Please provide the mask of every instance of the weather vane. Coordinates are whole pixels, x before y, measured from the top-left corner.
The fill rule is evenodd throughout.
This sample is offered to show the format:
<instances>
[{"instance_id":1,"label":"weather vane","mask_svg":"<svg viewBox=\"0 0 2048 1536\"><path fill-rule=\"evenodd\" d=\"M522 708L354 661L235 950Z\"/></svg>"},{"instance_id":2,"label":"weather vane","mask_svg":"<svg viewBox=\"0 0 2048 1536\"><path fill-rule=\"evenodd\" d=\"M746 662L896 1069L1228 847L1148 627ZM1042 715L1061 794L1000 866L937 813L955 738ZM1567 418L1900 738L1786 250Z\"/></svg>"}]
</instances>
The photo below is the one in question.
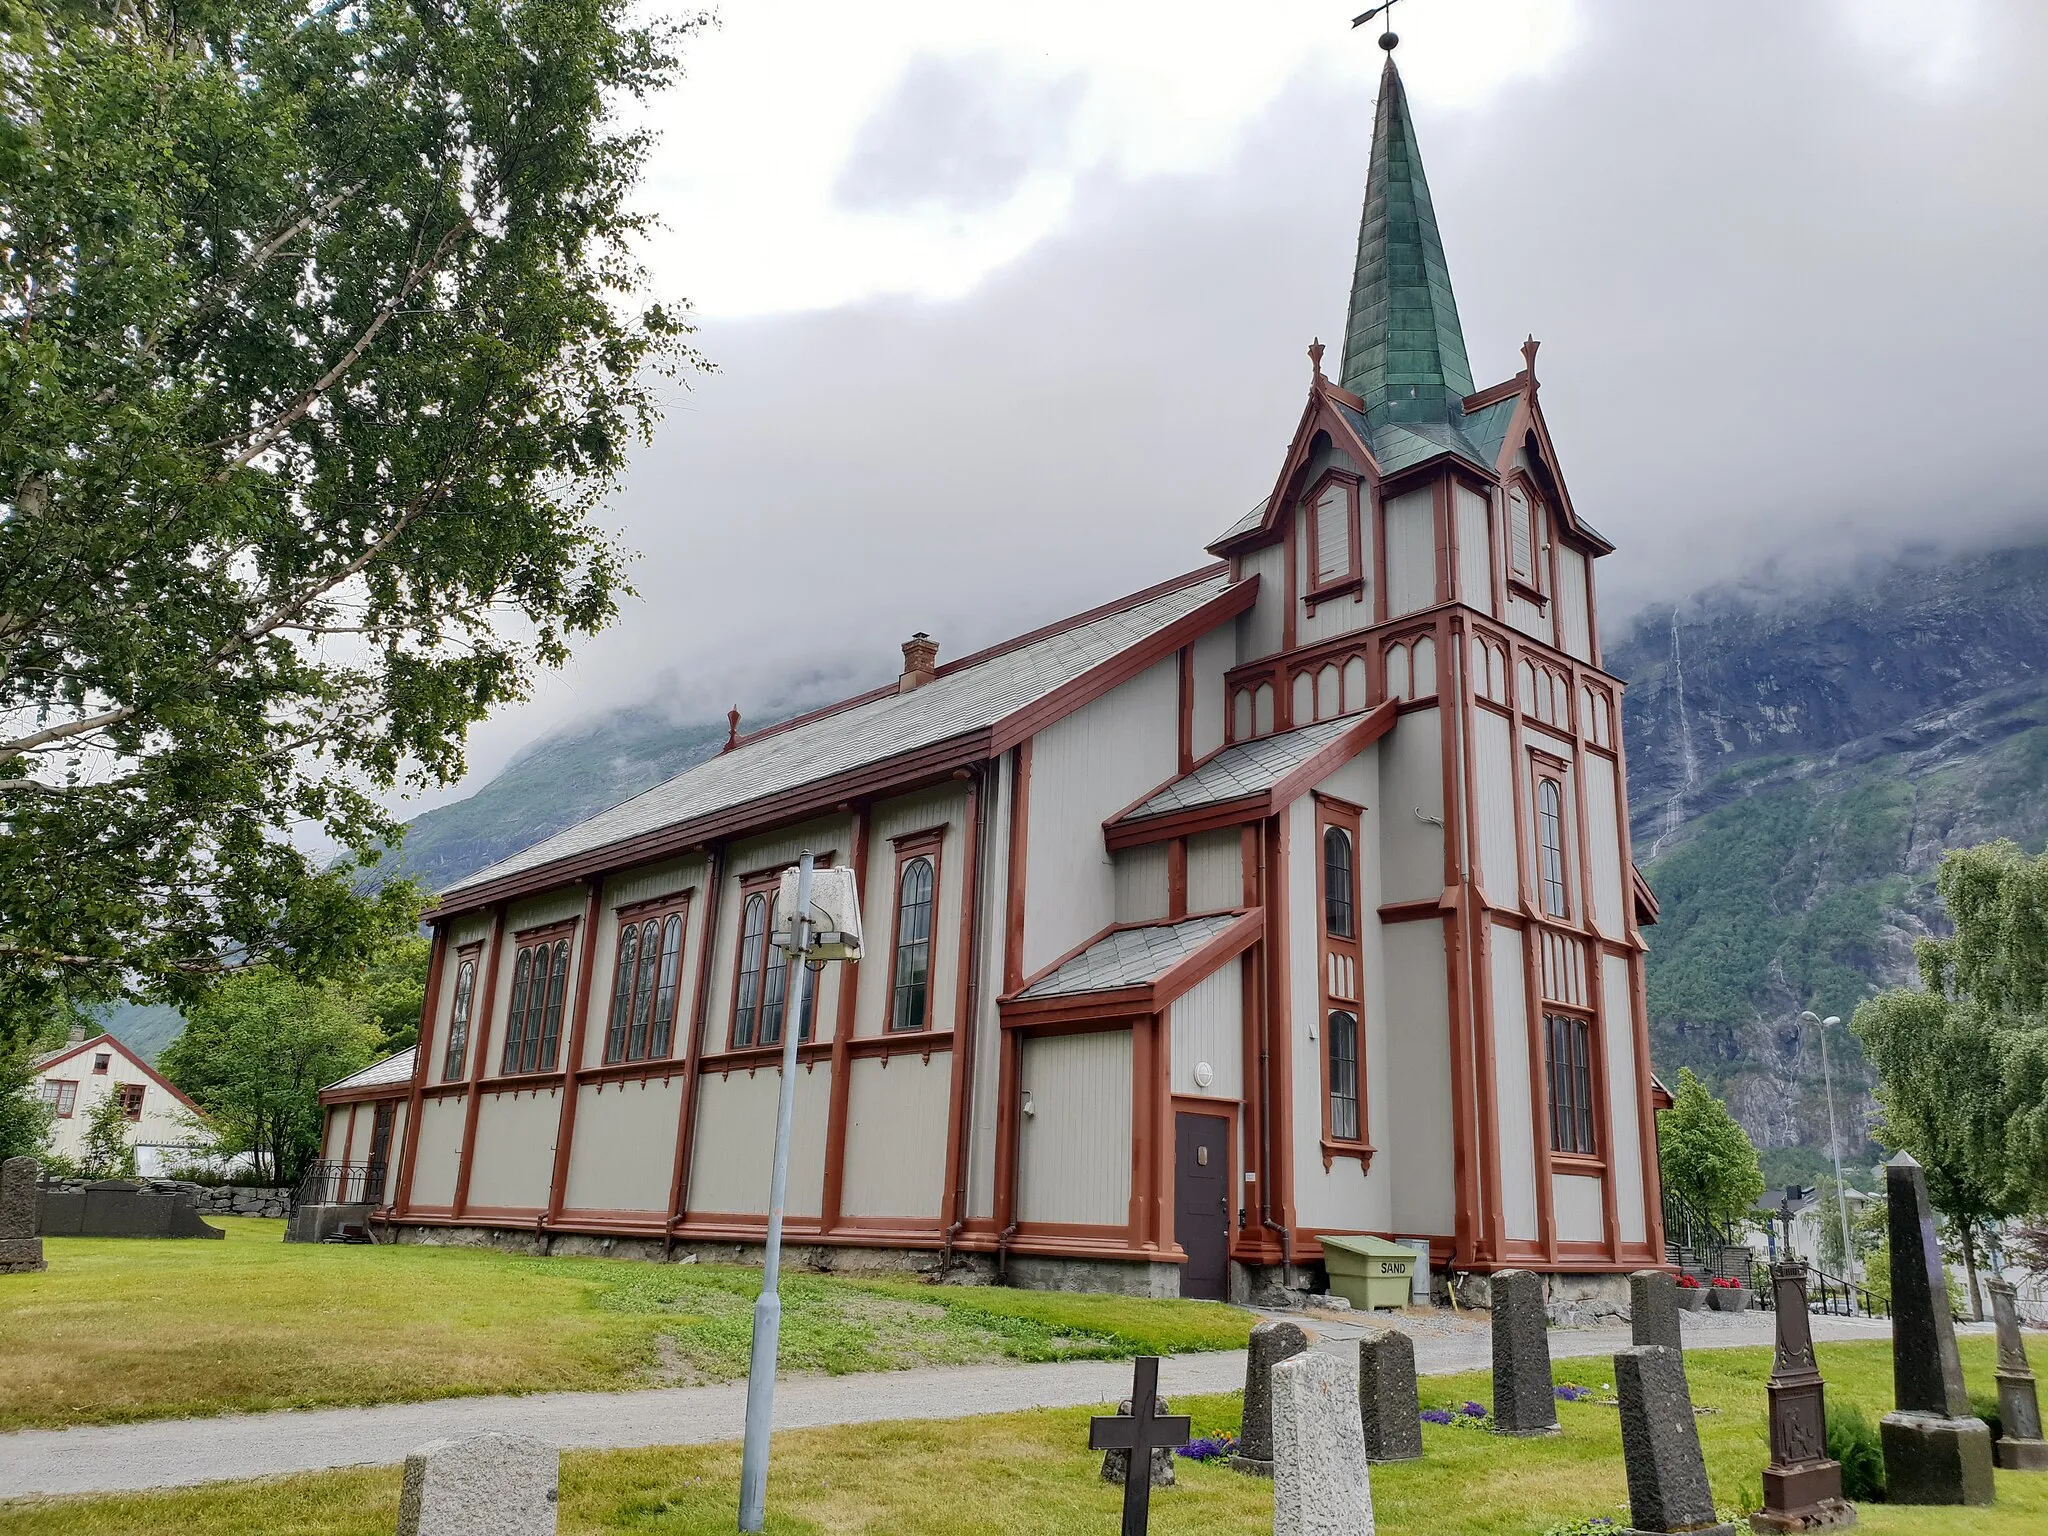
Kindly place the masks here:
<instances>
[{"instance_id":1,"label":"weather vane","mask_svg":"<svg viewBox=\"0 0 2048 1536\"><path fill-rule=\"evenodd\" d=\"M1390 53L1398 45L1399 37L1391 28L1391 13L1398 0L1386 0L1384 3L1367 10L1353 19L1351 26L1355 28L1377 17L1384 17L1386 29L1378 39L1379 46Z\"/></svg>"}]
</instances>

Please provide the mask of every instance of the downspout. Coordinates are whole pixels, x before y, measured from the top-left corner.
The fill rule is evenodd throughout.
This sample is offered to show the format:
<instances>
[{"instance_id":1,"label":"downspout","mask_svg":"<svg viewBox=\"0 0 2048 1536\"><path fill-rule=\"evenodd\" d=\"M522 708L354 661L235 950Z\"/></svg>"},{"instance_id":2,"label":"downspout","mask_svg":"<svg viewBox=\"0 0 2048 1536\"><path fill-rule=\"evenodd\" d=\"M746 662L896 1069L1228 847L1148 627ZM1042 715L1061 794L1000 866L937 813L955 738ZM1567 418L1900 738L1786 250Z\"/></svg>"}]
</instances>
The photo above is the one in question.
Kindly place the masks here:
<instances>
[{"instance_id":1,"label":"downspout","mask_svg":"<svg viewBox=\"0 0 2048 1536\"><path fill-rule=\"evenodd\" d=\"M970 870L972 915L970 920L971 952L964 958L969 970L966 1015L955 1027L962 1032L956 1047L962 1054L960 1070L963 1081L962 1128L956 1155L954 1202L955 1219L945 1231L940 1272L941 1279L951 1268L954 1242L966 1223L967 1188L973 1125L975 1048L979 1030L979 1004L984 947L984 872L990 802L984 765L976 765L969 792L975 797L974 852Z\"/></svg>"},{"instance_id":2,"label":"downspout","mask_svg":"<svg viewBox=\"0 0 2048 1536\"><path fill-rule=\"evenodd\" d=\"M1286 1285L1287 1271L1293 1267L1291 1233L1286 1226L1272 1220L1272 1130L1270 1060L1270 1039L1272 1026L1270 974L1275 936L1269 921L1260 946L1260 1101L1261 1131L1260 1209L1262 1229L1279 1235L1283 1256L1282 1287ZM1261 906L1271 916L1268 840L1262 827L1258 836L1258 890Z\"/></svg>"}]
</instances>

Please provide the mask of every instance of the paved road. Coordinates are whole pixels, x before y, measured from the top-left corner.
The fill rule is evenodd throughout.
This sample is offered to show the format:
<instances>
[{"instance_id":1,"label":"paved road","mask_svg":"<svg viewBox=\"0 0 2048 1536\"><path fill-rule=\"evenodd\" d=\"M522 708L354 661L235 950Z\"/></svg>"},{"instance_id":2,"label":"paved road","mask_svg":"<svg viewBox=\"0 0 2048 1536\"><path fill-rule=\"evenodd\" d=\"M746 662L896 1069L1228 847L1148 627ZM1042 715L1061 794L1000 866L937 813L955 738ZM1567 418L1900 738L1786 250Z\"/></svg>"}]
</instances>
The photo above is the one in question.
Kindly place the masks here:
<instances>
[{"instance_id":1,"label":"paved road","mask_svg":"<svg viewBox=\"0 0 2048 1536\"><path fill-rule=\"evenodd\" d=\"M709 1443L740 1438L744 1422L745 1385L737 1382L705 1387L449 1399L415 1404L280 1412L0 1435L0 1498L141 1490L400 1461L411 1449L437 1436L495 1430L527 1434L568 1449L598 1449ZM787 1380L777 1390L775 1426L790 1429L901 1419L930 1419L1111 1402L1126 1394L1130 1367L1121 1361L944 1368ZM1436 1314L1404 1314L1391 1320L1415 1333L1419 1371L1442 1374L1487 1367L1491 1348L1485 1324ZM1170 1396L1227 1391L1242 1385L1245 1355L1240 1351L1170 1357L1162 1362L1161 1387ZM1688 1346L1695 1348L1769 1343L1772 1324L1767 1313L1686 1316ZM1552 1351L1558 1357L1606 1355L1629 1341L1626 1327L1552 1331ZM1321 1347L1340 1348L1359 1334L1363 1321L1317 1314L1303 1319ZM1888 1324L1816 1318L1819 1339L1888 1337Z\"/></svg>"}]
</instances>

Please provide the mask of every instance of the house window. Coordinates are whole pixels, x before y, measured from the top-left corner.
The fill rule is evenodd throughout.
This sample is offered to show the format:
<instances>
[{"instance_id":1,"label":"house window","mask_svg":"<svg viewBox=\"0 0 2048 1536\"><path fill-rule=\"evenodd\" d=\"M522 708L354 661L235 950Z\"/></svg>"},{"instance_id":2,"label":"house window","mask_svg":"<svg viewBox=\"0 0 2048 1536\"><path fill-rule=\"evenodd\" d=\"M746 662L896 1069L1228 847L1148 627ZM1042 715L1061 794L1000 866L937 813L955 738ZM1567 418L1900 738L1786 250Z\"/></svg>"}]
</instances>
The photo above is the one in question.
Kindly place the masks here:
<instances>
[{"instance_id":1,"label":"house window","mask_svg":"<svg viewBox=\"0 0 2048 1536\"><path fill-rule=\"evenodd\" d=\"M789 989L789 951L779 946L770 944L764 980L760 1024L760 1044L764 1046L779 1044L783 1034ZM797 983L799 995L799 1040L810 1040L813 1032L815 1000L815 972L801 968Z\"/></svg>"},{"instance_id":2,"label":"house window","mask_svg":"<svg viewBox=\"0 0 2048 1536\"><path fill-rule=\"evenodd\" d=\"M542 939L523 945L517 953L501 1071L507 1074L555 1070L569 965L569 940L565 937Z\"/></svg>"},{"instance_id":3,"label":"house window","mask_svg":"<svg viewBox=\"0 0 2048 1536\"><path fill-rule=\"evenodd\" d=\"M1558 780L1545 776L1539 780L1538 828L1539 846L1539 867L1544 912L1552 917L1569 918L1565 878L1562 788Z\"/></svg>"},{"instance_id":4,"label":"house window","mask_svg":"<svg viewBox=\"0 0 2048 1536\"><path fill-rule=\"evenodd\" d=\"M131 1122L140 1122L146 1089L144 1084L120 1084L115 1087L121 1101L124 1117Z\"/></svg>"},{"instance_id":5,"label":"house window","mask_svg":"<svg viewBox=\"0 0 2048 1536\"><path fill-rule=\"evenodd\" d=\"M766 942L767 896L758 892L747 899L743 908L735 1004L731 1042L734 1049L754 1045L760 1007Z\"/></svg>"},{"instance_id":6,"label":"house window","mask_svg":"<svg viewBox=\"0 0 2048 1536\"><path fill-rule=\"evenodd\" d=\"M1331 1140L1356 1141L1360 1139L1358 1080L1358 1021L1354 1015L1344 1010L1332 1010L1327 1019L1329 1125Z\"/></svg>"},{"instance_id":7,"label":"house window","mask_svg":"<svg viewBox=\"0 0 2048 1536\"><path fill-rule=\"evenodd\" d=\"M1518 483L1510 487L1507 494L1510 576L1524 586L1534 589L1538 587L1536 555L1537 545L1537 512L1525 488Z\"/></svg>"},{"instance_id":8,"label":"house window","mask_svg":"<svg viewBox=\"0 0 2048 1536\"><path fill-rule=\"evenodd\" d=\"M1563 1154L1597 1156L1594 1128L1590 1039L1591 1027L1589 1021L1564 1015L1545 1016L1552 1150Z\"/></svg>"},{"instance_id":9,"label":"house window","mask_svg":"<svg viewBox=\"0 0 2048 1536\"><path fill-rule=\"evenodd\" d=\"M1326 483L1312 504L1310 517L1313 555L1313 589L1320 589L1348 581L1359 574L1353 511L1356 488L1353 482L1339 478Z\"/></svg>"},{"instance_id":10,"label":"house window","mask_svg":"<svg viewBox=\"0 0 2048 1536\"><path fill-rule=\"evenodd\" d=\"M462 958L459 963L453 1002L450 1027L444 1058L443 1081L455 1081L463 1076L466 1054L466 1048L472 1009L477 959L471 955Z\"/></svg>"},{"instance_id":11,"label":"house window","mask_svg":"<svg viewBox=\"0 0 2048 1536\"><path fill-rule=\"evenodd\" d=\"M1342 828L1332 827L1324 832L1324 895L1326 931L1332 936L1347 938L1355 936L1354 872L1353 845L1349 833Z\"/></svg>"},{"instance_id":12,"label":"house window","mask_svg":"<svg viewBox=\"0 0 2048 1536\"><path fill-rule=\"evenodd\" d=\"M929 1026L932 947L938 857L941 834L928 833L896 841L898 863L895 938L891 964L889 1028L893 1031L916 1031Z\"/></svg>"},{"instance_id":13,"label":"house window","mask_svg":"<svg viewBox=\"0 0 2048 1536\"><path fill-rule=\"evenodd\" d=\"M102 1052L95 1055L93 1069L94 1075L106 1075L110 1069L111 1053Z\"/></svg>"},{"instance_id":14,"label":"house window","mask_svg":"<svg viewBox=\"0 0 2048 1536\"><path fill-rule=\"evenodd\" d=\"M621 921L605 1056L607 1064L668 1056L673 1039L685 920L681 909Z\"/></svg>"},{"instance_id":15,"label":"house window","mask_svg":"<svg viewBox=\"0 0 2048 1536\"><path fill-rule=\"evenodd\" d=\"M1357 856L1363 809L1350 803L1318 793L1316 800L1322 852L1323 931L1318 942L1320 1010L1324 1030L1322 1065L1325 1099L1323 1140L1326 1163L1336 1155L1369 1156L1366 1117L1361 1097L1363 1000Z\"/></svg>"},{"instance_id":16,"label":"house window","mask_svg":"<svg viewBox=\"0 0 2048 1536\"><path fill-rule=\"evenodd\" d=\"M53 1108L57 1118L70 1118L74 1112L79 1084L76 1080L45 1080L41 1086L41 1100Z\"/></svg>"}]
</instances>

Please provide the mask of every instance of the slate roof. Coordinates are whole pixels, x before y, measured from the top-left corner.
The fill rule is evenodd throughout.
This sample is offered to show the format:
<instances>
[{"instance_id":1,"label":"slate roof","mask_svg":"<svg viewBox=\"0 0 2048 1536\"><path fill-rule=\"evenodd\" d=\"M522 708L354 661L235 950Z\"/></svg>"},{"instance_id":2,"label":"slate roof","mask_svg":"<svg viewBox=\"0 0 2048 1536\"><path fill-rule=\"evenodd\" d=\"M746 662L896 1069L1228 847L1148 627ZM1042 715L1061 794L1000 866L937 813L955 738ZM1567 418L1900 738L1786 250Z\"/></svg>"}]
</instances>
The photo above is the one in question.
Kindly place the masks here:
<instances>
[{"instance_id":1,"label":"slate roof","mask_svg":"<svg viewBox=\"0 0 2048 1536\"><path fill-rule=\"evenodd\" d=\"M1352 714L1280 734L1231 745L1183 776L1167 784L1142 803L1118 818L1118 825L1262 794L1345 732L1359 725L1361 717Z\"/></svg>"},{"instance_id":2,"label":"slate roof","mask_svg":"<svg viewBox=\"0 0 2048 1536\"><path fill-rule=\"evenodd\" d=\"M1512 395L1467 413L1462 425L1464 435L1485 457L1488 468L1497 464L1509 425L1520 400L1520 395Z\"/></svg>"},{"instance_id":3,"label":"slate roof","mask_svg":"<svg viewBox=\"0 0 2048 1536\"><path fill-rule=\"evenodd\" d=\"M761 735L446 888L444 901L470 889L687 821L770 797L987 727L1043 697L1219 596L1229 583L1221 571L987 656L942 667L935 679L912 692L860 699L827 715Z\"/></svg>"},{"instance_id":4,"label":"slate roof","mask_svg":"<svg viewBox=\"0 0 2048 1536\"><path fill-rule=\"evenodd\" d=\"M1211 542L1209 547L1213 548L1259 528L1263 521L1271 500L1268 496L1259 503Z\"/></svg>"},{"instance_id":5,"label":"slate roof","mask_svg":"<svg viewBox=\"0 0 2048 1536\"><path fill-rule=\"evenodd\" d=\"M417 1046L408 1048L362 1069L356 1073L323 1088L321 1092L364 1089L409 1083L414 1075Z\"/></svg>"},{"instance_id":6,"label":"slate roof","mask_svg":"<svg viewBox=\"0 0 2048 1536\"><path fill-rule=\"evenodd\" d=\"M1144 927L1118 929L1107 934L1020 993L1022 1000L1072 996L1150 984L1238 921L1243 914L1226 912Z\"/></svg>"}]
</instances>

